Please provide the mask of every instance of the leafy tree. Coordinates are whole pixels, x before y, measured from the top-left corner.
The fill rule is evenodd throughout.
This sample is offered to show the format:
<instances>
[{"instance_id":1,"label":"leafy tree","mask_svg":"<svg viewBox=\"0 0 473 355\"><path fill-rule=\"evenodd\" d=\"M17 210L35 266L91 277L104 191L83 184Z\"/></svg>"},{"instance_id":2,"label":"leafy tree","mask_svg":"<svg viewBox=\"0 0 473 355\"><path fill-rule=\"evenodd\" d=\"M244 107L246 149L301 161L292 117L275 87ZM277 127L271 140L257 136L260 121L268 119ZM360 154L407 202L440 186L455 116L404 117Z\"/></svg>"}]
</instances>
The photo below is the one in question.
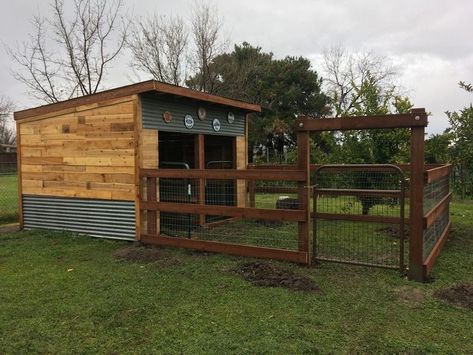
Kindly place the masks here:
<instances>
[{"instance_id":1,"label":"leafy tree","mask_svg":"<svg viewBox=\"0 0 473 355\"><path fill-rule=\"evenodd\" d=\"M450 147L452 139L452 135L450 130L446 130L446 131L440 134L435 134L428 138L425 142L425 159L426 163L436 164L440 164L447 163L451 161L451 152Z\"/></svg>"},{"instance_id":2,"label":"leafy tree","mask_svg":"<svg viewBox=\"0 0 473 355\"><path fill-rule=\"evenodd\" d=\"M254 144L266 144L270 146L276 145L283 135L288 142L294 142L292 129L294 120L297 115L320 116L326 114L326 109L328 98L321 90L322 79L312 68L309 60L302 57L287 57L283 59L275 59L272 53L263 52L262 47L254 47L245 42L240 45L235 45L234 51L217 56L210 64L210 70L218 80L214 83L212 93L220 95L257 103L262 106L262 114L257 118L250 120L249 141ZM193 75L186 83L191 87L198 87L199 77Z\"/></svg>"},{"instance_id":3,"label":"leafy tree","mask_svg":"<svg viewBox=\"0 0 473 355\"><path fill-rule=\"evenodd\" d=\"M451 125L452 147L452 160L455 166L455 169L459 171L461 192L461 197L464 198L467 193L473 192L473 186L472 182L473 176L473 105L471 104L458 112L446 112ZM459 86L469 92L473 92L472 85L460 81Z\"/></svg>"}]
</instances>

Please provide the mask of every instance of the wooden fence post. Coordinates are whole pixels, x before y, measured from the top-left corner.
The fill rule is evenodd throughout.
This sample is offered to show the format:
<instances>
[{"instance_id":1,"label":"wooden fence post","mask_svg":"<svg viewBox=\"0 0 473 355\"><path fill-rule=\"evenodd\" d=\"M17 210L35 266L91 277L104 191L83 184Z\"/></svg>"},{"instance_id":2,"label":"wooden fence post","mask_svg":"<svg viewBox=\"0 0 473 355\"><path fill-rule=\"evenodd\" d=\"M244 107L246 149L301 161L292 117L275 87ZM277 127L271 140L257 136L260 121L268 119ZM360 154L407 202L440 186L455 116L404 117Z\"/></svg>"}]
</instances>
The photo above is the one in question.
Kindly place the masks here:
<instances>
[{"instance_id":1,"label":"wooden fence post","mask_svg":"<svg viewBox=\"0 0 473 355\"><path fill-rule=\"evenodd\" d=\"M309 131L298 131L297 136L297 144L298 154L297 159L298 169L305 171L305 181L298 182L298 195L300 206L299 208L306 212L306 220L298 223L298 247L300 252L307 252L307 263L311 264L310 236L311 238L310 229L310 154Z\"/></svg>"},{"instance_id":2,"label":"wooden fence post","mask_svg":"<svg viewBox=\"0 0 473 355\"><path fill-rule=\"evenodd\" d=\"M408 278L415 281L424 282L426 278L423 266L423 234L424 230L423 219L424 215L423 208L424 186L424 132L425 128L423 126L411 127L411 146L410 189L410 211L409 234L409 269ZM412 111L412 113L418 115L426 115L425 110Z\"/></svg>"},{"instance_id":3,"label":"wooden fence post","mask_svg":"<svg viewBox=\"0 0 473 355\"><path fill-rule=\"evenodd\" d=\"M157 212L154 210L147 210L147 235L156 235L158 230L157 225ZM157 202L157 181L156 177L147 177L147 202Z\"/></svg>"},{"instance_id":4,"label":"wooden fence post","mask_svg":"<svg viewBox=\"0 0 473 355\"><path fill-rule=\"evenodd\" d=\"M201 169L201 170L205 169L205 151L204 138L204 134L197 134L195 137L195 165L196 169ZM197 189L198 201L200 205L205 205L205 179L201 178L197 180ZM205 214L199 214L199 225L202 226L205 224Z\"/></svg>"}]
</instances>

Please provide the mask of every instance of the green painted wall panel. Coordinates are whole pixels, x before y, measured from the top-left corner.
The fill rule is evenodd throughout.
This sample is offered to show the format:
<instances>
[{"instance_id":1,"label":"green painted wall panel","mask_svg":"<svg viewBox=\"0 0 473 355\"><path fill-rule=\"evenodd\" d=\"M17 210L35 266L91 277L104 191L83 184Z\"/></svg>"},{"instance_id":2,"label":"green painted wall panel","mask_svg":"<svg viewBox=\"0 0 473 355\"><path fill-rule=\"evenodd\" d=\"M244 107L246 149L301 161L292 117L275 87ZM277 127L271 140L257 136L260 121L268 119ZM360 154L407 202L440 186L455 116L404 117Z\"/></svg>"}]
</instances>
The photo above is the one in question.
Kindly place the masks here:
<instances>
[{"instance_id":1,"label":"green painted wall panel","mask_svg":"<svg viewBox=\"0 0 473 355\"><path fill-rule=\"evenodd\" d=\"M202 101L195 101L185 98L175 96L150 94L141 94L142 110L143 128L150 129L156 129L160 131L166 131L188 133L198 133L231 136L245 136L245 115L243 111ZM184 116L191 115L194 119L194 128L188 129L184 124ZM207 112L207 117L203 120L199 120L197 114L198 107L204 107ZM216 118L220 120L221 128L219 132L215 132L212 126L212 121ZM170 123L166 123L163 119L163 114L166 110L172 113L173 118ZM230 124L227 120L227 115L229 111L233 112L235 118L234 122Z\"/></svg>"}]
</instances>

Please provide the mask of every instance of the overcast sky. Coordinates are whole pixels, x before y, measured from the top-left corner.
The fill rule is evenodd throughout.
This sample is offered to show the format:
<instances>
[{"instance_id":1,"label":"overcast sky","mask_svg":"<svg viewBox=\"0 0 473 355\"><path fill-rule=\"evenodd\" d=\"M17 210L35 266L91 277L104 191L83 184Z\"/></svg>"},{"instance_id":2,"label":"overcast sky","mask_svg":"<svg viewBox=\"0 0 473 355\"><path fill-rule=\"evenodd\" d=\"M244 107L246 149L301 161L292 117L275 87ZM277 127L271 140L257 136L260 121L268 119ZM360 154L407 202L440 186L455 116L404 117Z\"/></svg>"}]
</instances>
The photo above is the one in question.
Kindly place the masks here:
<instances>
[{"instance_id":1,"label":"overcast sky","mask_svg":"<svg viewBox=\"0 0 473 355\"><path fill-rule=\"evenodd\" d=\"M233 43L249 42L253 45L258 45L280 57L288 55L308 57L312 62L315 70L321 72L320 55L324 48L341 45L355 51L372 50L378 54L387 56L398 65L401 73L401 81L416 107L424 107L432 113L428 133L437 133L449 126L444 111L460 109L472 101L473 96L459 89L457 83L461 80L473 83L473 0L446 1L420 0L377 1L373 0L342 1L330 0L240 0L235 1L218 1L218 7L225 21L225 32ZM35 14L47 15L49 11L49 0L0 0L0 40L9 45L26 40L31 28L30 19ZM133 12L137 17L153 13L164 14L177 14L189 19L193 0L124 0L128 13ZM20 109L37 105L25 93L25 88L10 76L11 62L1 47L0 66L0 94L8 96L14 100ZM117 62L114 70L109 73L105 86L109 88L129 83L131 79L127 55L123 55Z\"/></svg>"}]
</instances>

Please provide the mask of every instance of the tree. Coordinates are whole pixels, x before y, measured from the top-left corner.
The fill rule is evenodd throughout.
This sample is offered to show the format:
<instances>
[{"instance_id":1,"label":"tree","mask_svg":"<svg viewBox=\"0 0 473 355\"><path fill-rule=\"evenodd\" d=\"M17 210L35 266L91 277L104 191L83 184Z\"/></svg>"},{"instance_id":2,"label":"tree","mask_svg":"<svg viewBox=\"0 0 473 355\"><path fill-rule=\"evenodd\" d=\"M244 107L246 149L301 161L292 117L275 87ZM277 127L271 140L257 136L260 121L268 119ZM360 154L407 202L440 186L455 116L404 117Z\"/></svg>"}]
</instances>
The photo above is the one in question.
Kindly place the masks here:
<instances>
[{"instance_id":1,"label":"tree","mask_svg":"<svg viewBox=\"0 0 473 355\"><path fill-rule=\"evenodd\" d=\"M357 111L365 104L363 94L367 85L377 90L378 98L384 101L389 101L389 97L401 95L395 83L398 73L395 67L388 61L386 57L380 56L372 52L358 53L351 53L339 46L324 51L323 55L324 81L327 93L331 99L335 117L352 115Z\"/></svg>"},{"instance_id":2,"label":"tree","mask_svg":"<svg viewBox=\"0 0 473 355\"><path fill-rule=\"evenodd\" d=\"M191 63L194 69L194 79L186 83L193 89L210 93L215 93L214 87L218 77L214 71L212 71L210 67L215 58L222 54L227 46L227 41L222 38L222 29L223 19L219 16L217 7L201 2L195 1L193 11L191 34L193 38L193 43L192 54L190 58Z\"/></svg>"},{"instance_id":3,"label":"tree","mask_svg":"<svg viewBox=\"0 0 473 355\"><path fill-rule=\"evenodd\" d=\"M39 100L51 103L78 96L92 94L99 90L106 74L107 69L120 53L125 43L129 23L125 22L121 16L122 0L73 0L73 16L69 19L65 13L63 0L55 0L52 4L52 12L48 19L36 15L33 19L34 32L30 36L29 40L13 49L8 47L8 52L17 67L13 72L14 77L25 85L32 96ZM111 43L117 37L115 45Z\"/></svg>"},{"instance_id":4,"label":"tree","mask_svg":"<svg viewBox=\"0 0 473 355\"><path fill-rule=\"evenodd\" d=\"M131 66L137 69L151 74L156 80L177 85L181 85L185 82L186 76L186 60L188 44L188 31L181 17L167 17L154 15L146 20L137 20L131 28L130 35L127 41L127 45L133 55Z\"/></svg>"},{"instance_id":5,"label":"tree","mask_svg":"<svg viewBox=\"0 0 473 355\"><path fill-rule=\"evenodd\" d=\"M435 134L426 139L425 144L425 159L426 163L435 164L443 164L447 163L451 161L451 154L450 147L452 139L452 135L450 130L446 130L446 131L440 134Z\"/></svg>"},{"instance_id":6,"label":"tree","mask_svg":"<svg viewBox=\"0 0 473 355\"><path fill-rule=\"evenodd\" d=\"M283 136L287 145L294 141L292 129L295 117L299 114L303 115L318 116L326 114L327 97L321 92L322 80L312 68L309 60L302 57L287 57L283 59L275 59L272 53L265 53L261 47L254 47L245 42L240 45L235 45L232 52L219 55L209 64L210 75L216 79L213 85L213 92L219 95L256 103L262 105L262 113L256 118L249 120L249 137L250 145L266 145L273 152L275 144L281 152L281 141ZM196 76L191 76L188 81L190 86L195 87L200 78Z\"/></svg>"},{"instance_id":7,"label":"tree","mask_svg":"<svg viewBox=\"0 0 473 355\"><path fill-rule=\"evenodd\" d=\"M452 144L452 159L455 169L459 171L460 179L461 197L462 199L469 193L473 192L473 186L472 182L473 178L473 106L471 102L470 105L457 112L446 111L451 126ZM473 91L471 83L470 85L460 81L459 86L469 92Z\"/></svg>"},{"instance_id":8,"label":"tree","mask_svg":"<svg viewBox=\"0 0 473 355\"><path fill-rule=\"evenodd\" d=\"M10 145L14 145L16 141L16 137L12 122L11 115L14 108L13 102L9 99L3 96L0 96L0 144Z\"/></svg>"}]
</instances>

